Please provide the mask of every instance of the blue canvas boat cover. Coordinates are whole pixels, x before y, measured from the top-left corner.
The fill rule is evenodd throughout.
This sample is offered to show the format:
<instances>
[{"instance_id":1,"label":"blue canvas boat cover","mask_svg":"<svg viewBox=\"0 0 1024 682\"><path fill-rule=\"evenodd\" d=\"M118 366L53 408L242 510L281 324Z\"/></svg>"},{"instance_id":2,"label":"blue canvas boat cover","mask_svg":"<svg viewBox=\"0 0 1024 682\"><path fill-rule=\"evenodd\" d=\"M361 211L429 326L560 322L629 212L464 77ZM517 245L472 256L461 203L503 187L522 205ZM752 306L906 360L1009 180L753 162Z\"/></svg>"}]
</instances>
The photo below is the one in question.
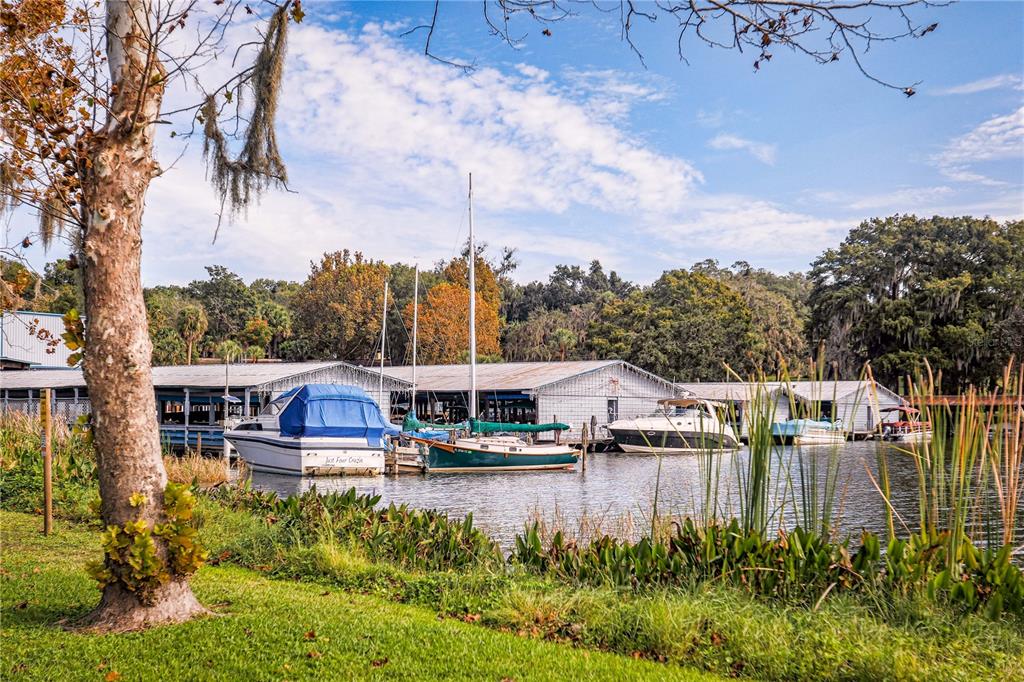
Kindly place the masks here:
<instances>
[{"instance_id":1,"label":"blue canvas boat cover","mask_svg":"<svg viewBox=\"0 0 1024 682\"><path fill-rule=\"evenodd\" d=\"M280 434L293 437L326 437L365 438L369 446L383 446L385 435L396 435L401 431L385 419L377 403L360 387L335 384L308 384L286 391L281 397L294 396L279 416Z\"/></svg>"}]
</instances>

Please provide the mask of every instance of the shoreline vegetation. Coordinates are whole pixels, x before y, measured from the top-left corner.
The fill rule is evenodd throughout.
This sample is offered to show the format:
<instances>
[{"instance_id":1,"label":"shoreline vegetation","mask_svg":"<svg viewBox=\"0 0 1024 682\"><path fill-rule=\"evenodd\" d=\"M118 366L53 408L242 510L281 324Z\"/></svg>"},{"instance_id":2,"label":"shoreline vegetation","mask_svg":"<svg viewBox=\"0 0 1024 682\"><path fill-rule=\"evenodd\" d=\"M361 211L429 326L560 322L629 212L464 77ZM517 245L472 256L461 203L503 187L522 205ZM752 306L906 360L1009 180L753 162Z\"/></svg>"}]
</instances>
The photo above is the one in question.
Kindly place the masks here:
<instances>
[{"instance_id":1,"label":"shoreline vegetation","mask_svg":"<svg viewBox=\"0 0 1024 682\"><path fill-rule=\"evenodd\" d=\"M286 645L267 630L284 613L303 612L311 583L348 598L355 622L406 606L439 622L458 621L487 642L477 653L492 647L538 659L530 667L510 663L509 678L697 676L785 679L980 679L1024 677L1024 578L1013 554L1022 478L1021 405L997 397L1021 395L1024 373L1009 366L996 393L963 393L955 402L936 400L931 377L913 383L912 399L942 438L901 451L917 462L920 517L891 519L888 536L865 532L855 539L834 537L836 501L832 470L810 471L800 455L786 457L764 434L774 418L756 395L752 403L749 451L742 460L722 452L700 453L706 508L686 519L652 516L650 530L628 539L597 525L581 538L567 528L527 525L509 554L473 524L472 515L458 521L438 512L379 505L379 497L311 491L286 498L253 489L244 477L234 485L212 480L172 485L181 537L189 537L196 581L208 607L227 616L151 630L139 636L171 644L185 632L196 632L202 650L218 650L203 637L215 632L226 642L243 642L256 617L273 653ZM0 422L4 551L4 670L32 677L46 658L39 627L72 623L91 603L81 559L98 557L95 473L86 434L60 430L55 449L57 534L47 539L33 536L32 521L41 495L37 430L33 419L6 416ZM412 640L392 640L395 652L352 672L353 677L383 677L381 661L417 656L415 642L431 636L425 631L394 626ZM333 645L349 652L366 632L333 629L342 615L311 610L324 622L303 645L323 656L317 633L331 628ZM739 515L724 519L715 506L722 467L734 466L739 480ZM124 651L93 634L61 635L67 648L84 659L102 649ZM782 528L772 492L781 486L796 511L797 527ZM310 678L317 667L289 668L262 668L260 677ZM255 592L280 595L243 615L232 606ZM222 675L245 666L233 652L207 664ZM111 544L119 532L104 531L108 570L127 550ZM191 654L168 648L166 667L199 665ZM176 476L224 471L187 460L176 468ZM891 494L883 457L878 458L879 505ZM437 661L431 658L404 676L435 678ZM458 675L494 669L472 655ZM551 645L564 649L566 660L552 660Z\"/></svg>"}]
</instances>

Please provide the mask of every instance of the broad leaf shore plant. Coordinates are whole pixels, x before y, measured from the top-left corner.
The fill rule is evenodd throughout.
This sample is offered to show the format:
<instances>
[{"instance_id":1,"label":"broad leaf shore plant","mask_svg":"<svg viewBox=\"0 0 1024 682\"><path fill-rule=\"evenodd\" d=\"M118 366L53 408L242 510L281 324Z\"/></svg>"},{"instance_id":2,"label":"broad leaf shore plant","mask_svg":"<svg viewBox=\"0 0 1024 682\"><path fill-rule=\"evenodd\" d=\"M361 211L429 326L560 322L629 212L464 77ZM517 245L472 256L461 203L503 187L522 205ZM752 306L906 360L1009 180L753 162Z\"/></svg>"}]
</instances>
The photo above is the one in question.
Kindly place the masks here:
<instances>
[{"instance_id":1,"label":"broad leaf shore plant","mask_svg":"<svg viewBox=\"0 0 1024 682\"><path fill-rule=\"evenodd\" d=\"M55 0L0 0L0 209L36 212L39 230L24 237L21 246L63 238L71 248L84 293L83 369L90 396L103 520L108 527L147 529L158 562L170 566L174 543L154 531L174 521L167 500L167 477L162 463L151 373L152 351L140 274L143 216L148 185L164 173L153 154L158 125L168 121L202 137L209 174L228 217L246 209L268 188L282 186L288 181L274 131L289 27L304 18L300 0L244 3L232 0L112 0L80 3ZM919 25L908 13L927 0L784 1L780 0L723 0L641 8L630 2L621 4L622 38L640 56L633 27L661 16L678 26L680 55L686 38L747 52L757 70L765 67L780 47L824 64L850 62L869 79L912 96L915 86L891 84L867 71L861 56L875 41L924 37L937 25ZM106 565L113 579L105 582L101 603L83 624L97 629L119 631L187 620L205 611L192 594L186 575L175 572L141 595L114 570L118 562L109 550ZM484 3L484 19L498 38L515 45L522 35L519 22L542 28L540 40L554 37L552 25L571 18L577 7L548 1L500 0ZM435 38L439 4L435 3L431 21L412 30L429 57L469 70L444 58ZM207 67L220 56L240 70L217 83ZM165 93L186 85L197 101L167 107ZM235 27L252 35L237 55L225 35ZM24 261L21 249L5 247L5 256ZM5 283L3 301L17 303ZM243 124L236 136L225 132L239 122Z\"/></svg>"}]
</instances>

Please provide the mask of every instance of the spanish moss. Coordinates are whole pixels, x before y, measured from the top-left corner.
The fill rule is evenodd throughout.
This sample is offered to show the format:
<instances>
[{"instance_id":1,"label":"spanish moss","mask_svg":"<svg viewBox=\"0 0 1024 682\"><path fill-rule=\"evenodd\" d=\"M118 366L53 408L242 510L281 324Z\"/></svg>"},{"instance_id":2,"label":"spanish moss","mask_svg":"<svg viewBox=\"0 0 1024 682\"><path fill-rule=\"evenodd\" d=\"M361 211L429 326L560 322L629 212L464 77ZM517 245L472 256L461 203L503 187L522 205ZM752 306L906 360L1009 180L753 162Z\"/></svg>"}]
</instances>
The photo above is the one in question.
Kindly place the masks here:
<instances>
[{"instance_id":1,"label":"spanish moss","mask_svg":"<svg viewBox=\"0 0 1024 682\"><path fill-rule=\"evenodd\" d=\"M285 56L288 19L282 7L271 18L263 44L252 68L251 85L254 95L252 114L244 134L244 145L238 159L233 159L229 154L227 138L220 128L217 103L214 95L208 96L201 110L204 139L204 153L212 181L222 203L229 208L229 215L234 216L244 210L272 184L284 187L287 182L286 168L278 148L274 130Z\"/></svg>"}]
</instances>

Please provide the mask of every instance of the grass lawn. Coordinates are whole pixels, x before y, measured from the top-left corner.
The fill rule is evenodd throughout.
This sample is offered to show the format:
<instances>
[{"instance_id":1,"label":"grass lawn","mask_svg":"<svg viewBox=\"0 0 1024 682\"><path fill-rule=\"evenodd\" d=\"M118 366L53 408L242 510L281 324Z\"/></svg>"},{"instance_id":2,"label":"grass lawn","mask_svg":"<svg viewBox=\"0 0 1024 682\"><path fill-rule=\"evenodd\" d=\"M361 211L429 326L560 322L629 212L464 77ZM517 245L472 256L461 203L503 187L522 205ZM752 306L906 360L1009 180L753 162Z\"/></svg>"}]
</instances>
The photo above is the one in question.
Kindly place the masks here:
<instances>
[{"instance_id":1,"label":"grass lawn","mask_svg":"<svg viewBox=\"0 0 1024 682\"><path fill-rule=\"evenodd\" d=\"M57 623L84 615L98 600L98 590L82 569L85 561L99 555L97 532L60 522L55 536L42 537L40 517L0 511L0 537L2 541L0 609L0 680L157 680L446 679L611 679L706 680L719 678L674 665L666 665L511 635L454 619L440 619L434 611L305 583L269 579L254 571L235 567L203 567L192 582L199 599L222 616L128 635L85 635L62 630Z\"/></svg>"}]
</instances>

